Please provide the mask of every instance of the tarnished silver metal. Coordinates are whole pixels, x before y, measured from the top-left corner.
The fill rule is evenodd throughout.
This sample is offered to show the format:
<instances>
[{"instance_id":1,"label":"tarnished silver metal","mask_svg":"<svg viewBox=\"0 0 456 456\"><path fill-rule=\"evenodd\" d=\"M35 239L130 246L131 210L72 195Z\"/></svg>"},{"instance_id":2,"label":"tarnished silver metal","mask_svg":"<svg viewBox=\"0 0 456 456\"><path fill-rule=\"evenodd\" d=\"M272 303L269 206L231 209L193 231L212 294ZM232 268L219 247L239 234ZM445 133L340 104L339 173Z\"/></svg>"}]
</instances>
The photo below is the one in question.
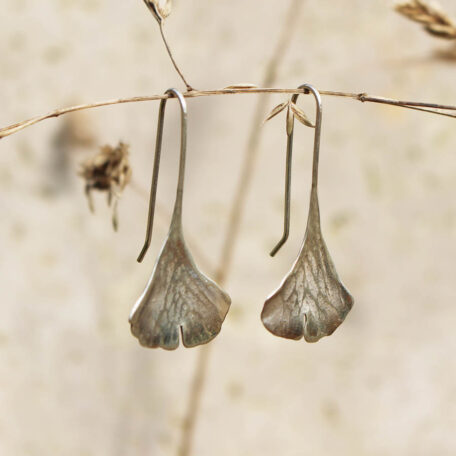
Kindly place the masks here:
<instances>
[{"instance_id":1,"label":"tarnished silver metal","mask_svg":"<svg viewBox=\"0 0 456 456\"><path fill-rule=\"evenodd\" d=\"M293 134L293 127L291 131L287 131L286 174L285 191L284 214L284 229L282 237L277 244L270 253L270 256L273 257L281 248L286 242L289 236L290 218L290 202L291 184L292 156ZM294 117L292 117L292 127L294 126ZM297 96L296 94L293 98L296 103Z\"/></svg>"},{"instance_id":2,"label":"tarnished silver metal","mask_svg":"<svg viewBox=\"0 0 456 456\"><path fill-rule=\"evenodd\" d=\"M171 351L179 346L179 331L185 347L192 347L209 342L220 332L222 324L229 309L231 301L229 296L214 282L205 276L198 270L190 253L185 244L182 228L182 207L186 154L187 130L187 111L185 99L181 93L174 89L169 89L165 94L171 94L178 99L181 109L181 141L179 174L176 199L170 229L146 288L136 303L130 315L131 331L143 346L151 348L160 347ZM142 261L150 245L155 207L163 132L164 116L167 99L163 99L160 104L154 166L149 205L149 211L145 244L138 258L138 262Z\"/></svg>"},{"instance_id":3,"label":"tarnished silver metal","mask_svg":"<svg viewBox=\"0 0 456 456\"><path fill-rule=\"evenodd\" d=\"M298 87L314 95L317 107L313 157L312 182L307 228L300 252L292 268L278 289L266 300L261 316L264 326L273 334L281 337L298 340L304 337L307 342L315 342L325 336L331 335L343 321L353 305L354 300L340 280L321 233L320 216L317 190L318 184L318 171L322 116L322 104L319 92L311 85L305 84ZM293 128L288 135L284 235L271 254L275 254L287 239L289 230L290 210L289 206L290 196ZM298 95L293 95L293 102L297 101Z\"/></svg>"}]
</instances>

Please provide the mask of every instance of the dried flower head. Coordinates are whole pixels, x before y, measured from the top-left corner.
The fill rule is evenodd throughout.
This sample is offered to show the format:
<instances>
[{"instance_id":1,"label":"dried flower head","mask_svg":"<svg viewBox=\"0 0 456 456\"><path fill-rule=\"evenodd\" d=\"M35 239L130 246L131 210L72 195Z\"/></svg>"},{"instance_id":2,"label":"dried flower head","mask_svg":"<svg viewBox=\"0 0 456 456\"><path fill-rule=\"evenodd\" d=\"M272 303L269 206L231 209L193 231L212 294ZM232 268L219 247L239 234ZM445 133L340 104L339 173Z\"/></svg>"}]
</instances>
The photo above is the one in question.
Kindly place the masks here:
<instances>
[{"instance_id":1,"label":"dried flower head","mask_svg":"<svg viewBox=\"0 0 456 456\"><path fill-rule=\"evenodd\" d=\"M434 5L431 5L422 0L410 0L405 2L397 4L395 8L397 12L414 21L423 24L426 31L432 35L447 39L456 39L456 23L447 16L440 8Z\"/></svg>"},{"instance_id":2,"label":"dried flower head","mask_svg":"<svg viewBox=\"0 0 456 456\"><path fill-rule=\"evenodd\" d=\"M171 12L172 8L172 0L143 0L158 22L161 23L167 17L168 17Z\"/></svg>"},{"instance_id":3,"label":"dried flower head","mask_svg":"<svg viewBox=\"0 0 456 456\"><path fill-rule=\"evenodd\" d=\"M128 158L129 154L129 146L120 141L116 148L109 145L102 146L99 153L82 163L79 174L85 181L85 192L87 197L90 210L94 213L94 208L91 191L95 190L107 193L109 207L113 202L113 226L116 231L118 226L117 209L117 204L122 192L131 179L131 169Z\"/></svg>"}]
</instances>

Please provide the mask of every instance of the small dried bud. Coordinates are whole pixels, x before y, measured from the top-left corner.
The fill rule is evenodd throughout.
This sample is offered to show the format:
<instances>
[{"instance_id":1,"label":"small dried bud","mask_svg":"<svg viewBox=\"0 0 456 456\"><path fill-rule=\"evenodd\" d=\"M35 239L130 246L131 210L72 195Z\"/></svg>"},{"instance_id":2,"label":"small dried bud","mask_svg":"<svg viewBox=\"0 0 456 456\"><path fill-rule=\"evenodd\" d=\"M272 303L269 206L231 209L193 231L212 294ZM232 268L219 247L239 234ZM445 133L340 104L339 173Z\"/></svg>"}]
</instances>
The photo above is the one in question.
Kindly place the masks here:
<instances>
[{"instance_id":1,"label":"small dried bud","mask_svg":"<svg viewBox=\"0 0 456 456\"><path fill-rule=\"evenodd\" d=\"M93 213L94 209L91 192L95 190L107 192L108 204L110 206L113 200L113 224L115 231L117 228L117 202L122 192L130 181L131 177L131 169L128 158L129 152L129 146L120 142L116 147L106 145L101 148L99 153L85 161L81 166L79 174L85 181L85 192L88 199L89 208Z\"/></svg>"},{"instance_id":2,"label":"small dried bud","mask_svg":"<svg viewBox=\"0 0 456 456\"><path fill-rule=\"evenodd\" d=\"M240 84L230 85L224 88L225 89L251 89L258 88L258 85L249 83L238 83Z\"/></svg>"},{"instance_id":3,"label":"small dried bud","mask_svg":"<svg viewBox=\"0 0 456 456\"><path fill-rule=\"evenodd\" d=\"M291 135L293 131L294 118L297 118L300 122L306 126L313 128L315 127L302 110L301 110L291 99L287 101L280 104L273 108L266 118L263 123L265 123L282 112L287 108L286 121L286 127L287 135Z\"/></svg>"},{"instance_id":4,"label":"small dried bud","mask_svg":"<svg viewBox=\"0 0 456 456\"><path fill-rule=\"evenodd\" d=\"M172 0L143 0L160 25L164 19L170 15L172 8Z\"/></svg>"},{"instance_id":5,"label":"small dried bud","mask_svg":"<svg viewBox=\"0 0 456 456\"><path fill-rule=\"evenodd\" d=\"M273 118L283 111L288 105L289 103L290 102L286 101L274 107L265 119L263 123L265 123Z\"/></svg>"},{"instance_id":6,"label":"small dried bud","mask_svg":"<svg viewBox=\"0 0 456 456\"><path fill-rule=\"evenodd\" d=\"M292 101L290 104L290 108L294 115L300 122L306 126L313 128L314 128L314 126L303 111L295 104Z\"/></svg>"}]
</instances>

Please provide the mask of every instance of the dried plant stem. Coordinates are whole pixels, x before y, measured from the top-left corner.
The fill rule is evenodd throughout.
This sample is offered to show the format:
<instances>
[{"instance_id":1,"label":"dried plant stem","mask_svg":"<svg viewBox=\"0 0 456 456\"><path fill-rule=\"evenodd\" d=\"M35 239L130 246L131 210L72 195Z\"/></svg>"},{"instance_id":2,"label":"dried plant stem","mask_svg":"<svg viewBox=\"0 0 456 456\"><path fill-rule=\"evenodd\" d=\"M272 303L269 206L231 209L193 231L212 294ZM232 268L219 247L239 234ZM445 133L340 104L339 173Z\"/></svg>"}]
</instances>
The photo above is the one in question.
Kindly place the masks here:
<instances>
[{"instance_id":1,"label":"dried plant stem","mask_svg":"<svg viewBox=\"0 0 456 456\"><path fill-rule=\"evenodd\" d=\"M186 80L183 74L179 68L174 58L170 47L165 36L163 26L163 21L159 21L159 25L161 36L174 67L186 86L188 92L190 92L194 90Z\"/></svg>"},{"instance_id":2,"label":"dried plant stem","mask_svg":"<svg viewBox=\"0 0 456 456\"><path fill-rule=\"evenodd\" d=\"M189 456L192 450L193 442L197 419L201 404L202 394L204 390L211 350L213 345L209 344L201 347L198 354L197 361L188 397L187 410L186 408L183 424L181 439L179 443L178 456ZM223 287L223 282L219 284Z\"/></svg>"},{"instance_id":3,"label":"dried plant stem","mask_svg":"<svg viewBox=\"0 0 456 456\"><path fill-rule=\"evenodd\" d=\"M18 132L26 128L45 120L58 117L67 114L80 111L102 107L129 103L161 100L168 97L168 95L153 95L149 96L143 96L108 100L100 102L79 105L55 110L44 115L34 117L8 126L0 129L0 139ZM456 118L456 114L452 114L444 111L456 111L456 106L433 103L400 100L376 96L370 96L365 93L355 93L335 91L319 90L320 95L350 98L363 102L368 102L386 104L403 108L413 109L444 116ZM302 93L299 89L263 88L231 88L229 89L224 89L197 91L187 92L183 95L187 98L193 98L207 96L249 94L291 94Z\"/></svg>"},{"instance_id":4,"label":"dried plant stem","mask_svg":"<svg viewBox=\"0 0 456 456\"><path fill-rule=\"evenodd\" d=\"M261 123L267 110L268 97L262 97L258 100L253 118L246 147L240 179L236 188L222 250L220 264L214 279L221 285L225 283L230 270L232 259L239 236L239 231L251 181L254 173L260 143L261 131L258 127ZM192 382L180 445L178 452L178 456L190 456L192 449L192 445L206 379L212 345L206 345L200 349L197 364ZM265 70L263 85L267 86L273 84L277 78L277 71L280 63L290 42L302 4L302 0L292 0L289 9L278 43Z\"/></svg>"}]
</instances>

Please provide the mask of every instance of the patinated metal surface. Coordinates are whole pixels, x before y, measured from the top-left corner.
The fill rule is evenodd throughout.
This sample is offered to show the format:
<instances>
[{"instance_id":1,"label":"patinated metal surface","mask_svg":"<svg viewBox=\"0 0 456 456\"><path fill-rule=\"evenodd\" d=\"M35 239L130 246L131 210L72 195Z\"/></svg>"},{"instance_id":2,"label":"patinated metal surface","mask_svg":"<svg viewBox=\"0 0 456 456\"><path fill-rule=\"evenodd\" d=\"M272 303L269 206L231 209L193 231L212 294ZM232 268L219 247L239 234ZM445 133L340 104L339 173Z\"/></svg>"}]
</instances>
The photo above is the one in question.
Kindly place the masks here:
<instances>
[{"instance_id":1,"label":"patinated metal surface","mask_svg":"<svg viewBox=\"0 0 456 456\"><path fill-rule=\"evenodd\" d=\"M304 336L306 342L316 342L322 337L332 334L343 321L353 305L353 299L339 279L321 232L318 198L316 188L311 194L309 215L305 239L297 260L277 291L267 299L261 317L265 326L269 331L278 336L291 339L300 339Z\"/></svg>"},{"instance_id":2,"label":"patinated metal surface","mask_svg":"<svg viewBox=\"0 0 456 456\"><path fill-rule=\"evenodd\" d=\"M154 348L160 347L169 350L176 349L179 345L179 333L181 333L184 346L192 347L209 342L220 332L222 324L229 309L231 301L228 295L199 271L185 243L182 228L182 206L186 155L187 113L185 100L181 93L173 88L166 92L174 95L179 101L182 113L181 122L181 151L177 192L173 215L169 232L146 288L136 303L130 315L131 331L143 346ZM138 258L141 263L150 244L155 207L166 101L165 98L160 105L154 167L150 197L148 223L145 244Z\"/></svg>"},{"instance_id":3,"label":"patinated metal surface","mask_svg":"<svg viewBox=\"0 0 456 456\"><path fill-rule=\"evenodd\" d=\"M212 281L203 275L197 268L184 242L180 222L172 224L168 237L162 249L151 277L143 293L135 305L130 318L132 332L143 346L154 348L159 347L170 350L177 348L179 344L179 330L185 347L192 347L209 342L219 333L223 322L230 306L230 297Z\"/></svg>"},{"instance_id":4,"label":"patinated metal surface","mask_svg":"<svg viewBox=\"0 0 456 456\"><path fill-rule=\"evenodd\" d=\"M318 169L322 114L321 98L317 90L307 83L299 87L314 94L317 105L313 161L311 194L307 226L303 244L293 267L280 286L266 301L261 316L264 325L272 333L280 337L300 340L303 336L307 342L317 342L320 338L332 334L343 321L353 305L354 300L340 280L330 256L321 232L319 205L317 189L318 185ZM290 219L290 197L293 132L293 122L288 132L284 230L284 235L270 254L274 255L288 239ZM296 94L292 99L294 104L298 98Z\"/></svg>"}]
</instances>

